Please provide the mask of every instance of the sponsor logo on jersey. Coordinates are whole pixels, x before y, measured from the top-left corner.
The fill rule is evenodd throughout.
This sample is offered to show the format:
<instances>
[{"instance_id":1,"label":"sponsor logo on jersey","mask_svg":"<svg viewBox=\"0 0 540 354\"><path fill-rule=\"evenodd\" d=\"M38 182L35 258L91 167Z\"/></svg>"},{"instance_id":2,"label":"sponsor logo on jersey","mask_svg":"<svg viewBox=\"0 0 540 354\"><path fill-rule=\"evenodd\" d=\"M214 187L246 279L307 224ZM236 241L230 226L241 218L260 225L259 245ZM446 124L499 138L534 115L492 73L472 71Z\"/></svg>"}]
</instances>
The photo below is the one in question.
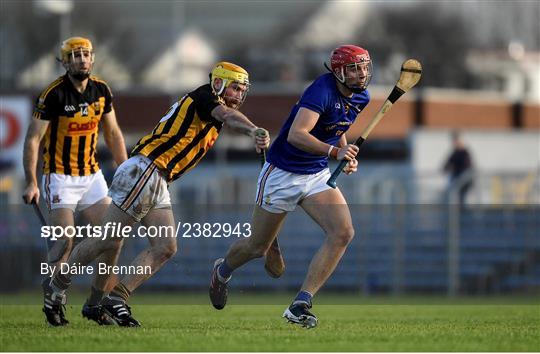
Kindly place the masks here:
<instances>
[{"instance_id":1,"label":"sponsor logo on jersey","mask_svg":"<svg viewBox=\"0 0 540 354\"><path fill-rule=\"evenodd\" d=\"M70 122L68 125L68 133L77 135L78 134L84 134L93 131L97 127L97 123L95 121L92 121L84 123Z\"/></svg>"},{"instance_id":2,"label":"sponsor logo on jersey","mask_svg":"<svg viewBox=\"0 0 540 354\"><path fill-rule=\"evenodd\" d=\"M325 128L326 131L331 131L337 127L337 125L335 124L333 124Z\"/></svg>"}]
</instances>

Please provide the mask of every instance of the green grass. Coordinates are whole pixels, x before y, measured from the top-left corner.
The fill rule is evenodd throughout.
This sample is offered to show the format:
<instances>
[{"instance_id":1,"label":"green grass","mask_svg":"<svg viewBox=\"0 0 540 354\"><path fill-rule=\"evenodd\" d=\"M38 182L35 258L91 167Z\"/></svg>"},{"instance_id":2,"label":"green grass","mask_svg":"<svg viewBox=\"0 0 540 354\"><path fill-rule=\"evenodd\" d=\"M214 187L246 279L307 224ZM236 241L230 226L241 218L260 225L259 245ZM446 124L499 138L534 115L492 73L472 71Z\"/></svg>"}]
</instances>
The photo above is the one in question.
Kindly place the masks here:
<instances>
[{"instance_id":1,"label":"green grass","mask_svg":"<svg viewBox=\"0 0 540 354\"><path fill-rule=\"evenodd\" d=\"M333 297L333 301L321 301L328 304L316 305L313 310L319 317L319 326L312 330L307 330L285 323L281 316L285 305L232 305L221 311L216 311L209 305L192 304L188 305L165 305L147 304L143 301L133 306L134 316L143 323L143 328L120 328L102 327L81 318L79 305L69 305L67 311L70 326L62 328L51 328L45 325L40 305L20 305L6 304L7 297L3 296L0 308L0 347L2 351L208 351L216 352L241 351L304 351L316 352L325 351L412 351L416 352L457 351L500 351L511 352L540 350L540 307L537 302L524 304L495 303L476 300L447 301L443 298L426 305L424 301L411 301L406 305L388 302L347 305L337 305L339 298Z\"/></svg>"}]
</instances>

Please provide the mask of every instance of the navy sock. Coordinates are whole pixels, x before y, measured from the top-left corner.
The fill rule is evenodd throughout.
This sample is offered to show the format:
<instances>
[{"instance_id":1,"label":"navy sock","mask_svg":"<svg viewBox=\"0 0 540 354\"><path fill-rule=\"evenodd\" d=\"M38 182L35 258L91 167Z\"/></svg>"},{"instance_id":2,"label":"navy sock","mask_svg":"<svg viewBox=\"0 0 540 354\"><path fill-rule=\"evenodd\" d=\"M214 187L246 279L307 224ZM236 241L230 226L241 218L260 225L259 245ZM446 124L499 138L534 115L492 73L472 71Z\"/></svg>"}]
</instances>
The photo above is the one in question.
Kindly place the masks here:
<instances>
[{"instance_id":1,"label":"navy sock","mask_svg":"<svg viewBox=\"0 0 540 354\"><path fill-rule=\"evenodd\" d=\"M224 279L227 279L231 276L234 269L232 268L228 265L226 259L218 268L218 272L220 276Z\"/></svg>"},{"instance_id":2,"label":"navy sock","mask_svg":"<svg viewBox=\"0 0 540 354\"><path fill-rule=\"evenodd\" d=\"M310 293L306 291L300 291L297 295L293 302L293 303L298 301L301 302L305 302L309 304L311 304L311 302L313 295Z\"/></svg>"}]
</instances>

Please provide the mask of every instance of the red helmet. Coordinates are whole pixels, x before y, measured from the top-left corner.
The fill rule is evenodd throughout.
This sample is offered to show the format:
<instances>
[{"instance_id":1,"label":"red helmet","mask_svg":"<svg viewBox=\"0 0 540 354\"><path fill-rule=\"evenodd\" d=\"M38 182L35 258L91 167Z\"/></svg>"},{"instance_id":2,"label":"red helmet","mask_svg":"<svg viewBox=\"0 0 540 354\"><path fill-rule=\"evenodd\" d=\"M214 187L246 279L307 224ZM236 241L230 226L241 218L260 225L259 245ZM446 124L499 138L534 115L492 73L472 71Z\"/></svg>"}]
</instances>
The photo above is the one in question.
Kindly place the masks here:
<instances>
[{"instance_id":1,"label":"red helmet","mask_svg":"<svg viewBox=\"0 0 540 354\"><path fill-rule=\"evenodd\" d=\"M329 70L333 73L337 80L343 84L354 92L360 92L366 89L371 78L372 67L371 63L371 59L368 51L360 47L353 45L342 45L333 50L330 56L330 66ZM357 77L357 82L352 84L347 84L347 75L346 70L349 68L356 71L354 73Z\"/></svg>"}]
</instances>

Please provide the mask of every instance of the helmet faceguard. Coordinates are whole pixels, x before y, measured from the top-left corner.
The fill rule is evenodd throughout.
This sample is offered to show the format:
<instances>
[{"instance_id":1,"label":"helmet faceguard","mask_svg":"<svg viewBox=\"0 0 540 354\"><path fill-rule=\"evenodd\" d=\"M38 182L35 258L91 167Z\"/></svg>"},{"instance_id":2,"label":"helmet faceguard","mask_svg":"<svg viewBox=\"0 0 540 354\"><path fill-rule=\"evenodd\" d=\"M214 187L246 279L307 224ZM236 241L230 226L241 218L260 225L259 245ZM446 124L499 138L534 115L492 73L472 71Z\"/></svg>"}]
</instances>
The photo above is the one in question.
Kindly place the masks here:
<instances>
[{"instance_id":1,"label":"helmet faceguard","mask_svg":"<svg viewBox=\"0 0 540 354\"><path fill-rule=\"evenodd\" d=\"M326 68L333 73L338 81L354 93L360 93L366 89L371 79L372 73L372 63L368 51L360 47L352 45L343 45L333 50L330 56L330 67L325 63Z\"/></svg>"},{"instance_id":2,"label":"helmet faceguard","mask_svg":"<svg viewBox=\"0 0 540 354\"><path fill-rule=\"evenodd\" d=\"M223 98L227 106L237 109L243 104L247 95L250 86L249 79L249 75L247 71L241 67L232 63L226 62L220 62L215 65L210 74L211 86L214 93ZM240 97L226 95L227 90L233 83L232 89L239 92ZM243 90L240 85L243 85L245 89Z\"/></svg>"},{"instance_id":3,"label":"helmet faceguard","mask_svg":"<svg viewBox=\"0 0 540 354\"><path fill-rule=\"evenodd\" d=\"M91 41L82 37L71 37L62 42L60 53L60 59L69 74L78 80L82 81L90 76L94 61L94 56L93 47ZM89 68L85 70L84 65L85 63L89 63Z\"/></svg>"}]
</instances>

